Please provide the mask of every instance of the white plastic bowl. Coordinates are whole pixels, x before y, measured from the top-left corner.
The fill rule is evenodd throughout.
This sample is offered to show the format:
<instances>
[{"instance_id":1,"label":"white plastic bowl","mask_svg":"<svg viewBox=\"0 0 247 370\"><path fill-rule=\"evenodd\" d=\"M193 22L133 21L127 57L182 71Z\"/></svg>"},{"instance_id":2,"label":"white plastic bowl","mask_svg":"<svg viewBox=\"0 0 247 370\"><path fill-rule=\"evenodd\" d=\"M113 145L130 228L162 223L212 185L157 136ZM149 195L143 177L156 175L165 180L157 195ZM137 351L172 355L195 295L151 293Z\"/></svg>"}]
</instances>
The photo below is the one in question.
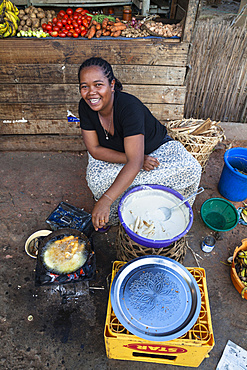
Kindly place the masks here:
<instances>
[{"instance_id":1,"label":"white plastic bowl","mask_svg":"<svg viewBox=\"0 0 247 370\"><path fill-rule=\"evenodd\" d=\"M25 250L28 255L33 258L37 258L37 254L35 254L31 247L31 242L35 240L33 239L37 239L37 241L40 237L44 237L53 232L49 230L40 230L38 231L37 231L30 236L29 237L25 243Z\"/></svg>"}]
</instances>

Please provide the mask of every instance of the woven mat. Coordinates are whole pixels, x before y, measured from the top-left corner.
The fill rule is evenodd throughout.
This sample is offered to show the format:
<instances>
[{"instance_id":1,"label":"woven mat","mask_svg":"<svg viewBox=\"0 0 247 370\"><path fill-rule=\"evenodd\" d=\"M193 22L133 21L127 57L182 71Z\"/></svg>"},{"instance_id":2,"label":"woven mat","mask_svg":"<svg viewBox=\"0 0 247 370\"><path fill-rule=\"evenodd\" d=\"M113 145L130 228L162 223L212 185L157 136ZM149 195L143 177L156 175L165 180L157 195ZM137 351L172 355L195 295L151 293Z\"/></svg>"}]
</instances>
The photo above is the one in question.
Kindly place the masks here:
<instances>
[{"instance_id":1,"label":"woven mat","mask_svg":"<svg viewBox=\"0 0 247 370\"><path fill-rule=\"evenodd\" d=\"M116 238L117 254L117 258L122 261L127 262L138 257L149 255L158 255L167 257L176 260L177 262L182 263L184 259L186 253L187 245L187 241L185 237L183 237L169 246L164 248L149 248L141 245L133 241L128 235L125 231L122 225L120 223Z\"/></svg>"}]
</instances>

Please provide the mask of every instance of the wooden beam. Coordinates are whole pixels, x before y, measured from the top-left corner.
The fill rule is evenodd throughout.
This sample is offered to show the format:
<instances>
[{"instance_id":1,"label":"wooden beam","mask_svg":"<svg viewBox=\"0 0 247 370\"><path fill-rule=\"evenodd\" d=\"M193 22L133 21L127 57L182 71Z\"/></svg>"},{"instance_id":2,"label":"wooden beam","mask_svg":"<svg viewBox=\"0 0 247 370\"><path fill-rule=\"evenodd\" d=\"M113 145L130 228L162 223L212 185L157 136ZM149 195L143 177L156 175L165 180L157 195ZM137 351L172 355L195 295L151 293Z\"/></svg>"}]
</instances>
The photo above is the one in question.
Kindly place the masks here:
<instances>
[{"instance_id":1,"label":"wooden beam","mask_svg":"<svg viewBox=\"0 0 247 370\"><path fill-rule=\"evenodd\" d=\"M116 40L85 39L85 40L69 38L67 39L57 38L56 40L32 38L30 39L11 38L0 40L0 49L5 51L0 56L0 65L12 64L17 65L34 63L37 67L40 63L45 64L54 64L67 65L80 64L86 59L93 56L100 56L108 60L108 63L122 65L145 65L150 66L154 65L181 66L186 66L188 49L188 45L183 43L173 43L166 39L161 38Z\"/></svg>"},{"instance_id":2,"label":"wooden beam","mask_svg":"<svg viewBox=\"0 0 247 370\"><path fill-rule=\"evenodd\" d=\"M33 64L21 64L17 65L13 64L9 64L0 66L0 84L14 84L18 85L23 84L75 84L78 86L78 76L79 64L72 65L50 64L41 64L37 65ZM166 66L126 65L113 65L114 74L123 84L154 85L183 85L186 71L186 67L178 66Z\"/></svg>"},{"instance_id":3,"label":"wooden beam","mask_svg":"<svg viewBox=\"0 0 247 370\"><path fill-rule=\"evenodd\" d=\"M45 86L37 84L23 85L13 85L10 84L2 86L0 93L0 103L5 104L18 103L20 102L26 104L44 104L54 104L54 110L56 104L63 102L63 104L73 104L80 101L80 96L77 85L47 85ZM124 91L134 95L141 100L144 104L149 103L180 103L180 104L184 102L185 91L185 87L181 86L157 85L124 85ZM4 108L0 107L0 112ZM29 109L32 109L31 105ZM6 112L7 116L8 112Z\"/></svg>"},{"instance_id":4,"label":"wooden beam","mask_svg":"<svg viewBox=\"0 0 247 370\"><path fill-rule=\"evenodd\" d=\"M80 132L79 123L68 123L66 118L57 120L45 119L27 119L26 118L14 120L0 119L0 135L25 134L79 134ZM177 120L183 118L184 110L184 105L168 104L148 104L146 105L152 113L157 119L161 121L168 120Z\"/></svg>"},{"instance_id":5,"label":"wooden beam","mask_svg":"<svg viewBox=\"0 0 247 370\"><path fill-rule=\"evenodd\" d=\"M188 6L187 12L185 20L185 23L183 37L183 42L188 43L190 43L192 38L193 30L194 32L195 23L197 18L199 5L200 4L200 0L190 0Z\"/></svg>"}]
</instances>

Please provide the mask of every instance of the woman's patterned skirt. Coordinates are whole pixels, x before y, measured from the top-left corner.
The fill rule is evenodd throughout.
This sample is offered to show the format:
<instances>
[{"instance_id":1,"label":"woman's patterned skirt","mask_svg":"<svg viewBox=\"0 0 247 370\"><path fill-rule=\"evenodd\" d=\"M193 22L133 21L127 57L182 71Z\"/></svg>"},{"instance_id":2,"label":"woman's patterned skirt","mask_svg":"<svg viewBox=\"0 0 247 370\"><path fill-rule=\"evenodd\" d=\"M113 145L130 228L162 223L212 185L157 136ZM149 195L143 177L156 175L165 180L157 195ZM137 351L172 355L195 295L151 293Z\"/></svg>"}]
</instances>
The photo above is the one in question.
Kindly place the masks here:
<instances>
[{"instance_id":1,"label":"woman's patterned skirt","mask_svg":"<svg viewBox=\"0 0 247 370\"><path fill-rule=\"evenodd\" d=\"M157 158L160 164L158 167L150 171L140 170L130 187L122 194L117 198L111 206L109 223L113 225L117 225L119 221L118 216L118 205L121 198L125 192L138 185L153 184L162 185L173 189L179 192L183 197L187 197L197 190L199 186L202 170L199 163L184 147L179 141L172 140L167 142L151 153L149 155ZM120 171L123 168L124 164L120 164L112 163L96 160L88 153L88 163L86 175L86 179L89 187L93 194L96 201L105 193L112 184ZM192 205L196 197L194 197L189 200L190 205Z\"/></svg>"}]
</instances>

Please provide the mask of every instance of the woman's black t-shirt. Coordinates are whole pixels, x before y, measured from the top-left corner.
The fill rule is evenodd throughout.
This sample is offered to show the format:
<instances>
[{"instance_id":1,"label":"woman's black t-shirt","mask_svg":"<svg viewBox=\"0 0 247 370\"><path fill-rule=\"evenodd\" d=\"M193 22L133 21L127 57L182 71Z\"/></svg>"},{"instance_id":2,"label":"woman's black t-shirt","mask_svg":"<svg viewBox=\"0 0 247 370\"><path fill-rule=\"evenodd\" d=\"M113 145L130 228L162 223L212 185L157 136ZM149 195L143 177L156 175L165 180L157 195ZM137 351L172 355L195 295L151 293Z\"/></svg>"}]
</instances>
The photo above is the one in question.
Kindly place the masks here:
<instances>
[{"instance_id":1,"label":"woman's black t-shirt","mask_svg":"<svg viewBox=\"0 0 247 370\"><path fill-rule=\"evenodd\" d=\"M165 142L170 140L169 135L167 138L167 131L164 125L161 124L152 114L149 110L139 99L134 96L124 92L120 92L116 91L114 95L114 111L113 115L114 129L114 135L108 135L109 140L106 140L105 132L100 122L97 112L93 111L83 99L80 100L79 107L80 127L85 130L95 130L98 136L99 144L104 147L112 149L120 152L124 152L124 139L125 137L143 134L145 138L145 154L149 154Z\"/></svg>"}]
</instances>

